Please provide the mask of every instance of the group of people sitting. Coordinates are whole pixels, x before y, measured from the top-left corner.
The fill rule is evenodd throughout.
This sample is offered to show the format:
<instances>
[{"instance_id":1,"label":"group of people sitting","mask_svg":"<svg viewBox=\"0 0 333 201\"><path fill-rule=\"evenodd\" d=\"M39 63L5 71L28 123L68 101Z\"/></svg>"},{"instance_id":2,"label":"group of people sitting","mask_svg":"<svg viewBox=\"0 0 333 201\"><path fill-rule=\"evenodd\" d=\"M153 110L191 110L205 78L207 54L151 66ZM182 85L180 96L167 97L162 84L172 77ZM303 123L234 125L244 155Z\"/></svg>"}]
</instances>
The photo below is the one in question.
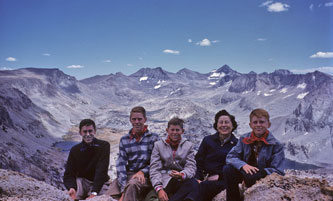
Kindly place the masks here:
<instances>
[{"instance_id":1,"label":"group of people sitting","mask_svg":"<svg viewBox=\"0 0 333 201\"><path fill-rule=\"evenodd\" d=\"M214 128L217 132L215 134L204 137L196 153L194 144L182 136L184 132L184 121L176 117L169 121L166 129L167 135L166 139L160 139L158 134L150 132L145 122L147 121L146 112L143 107L139 106L133 108L130 113L130 120L132 127L129 132L120 139L119 148L119 156L116 164L117 178L109 182L108 170L110 153L110 143L95 138L96 128L94 121L87 119L81 121L79 126L82 142L72 147L68 159L64 176L64 184L68 191L70 197L74 200L86 199L105 194L120 201L210 201L220 192L226 188L226 201L241 201L239 184L243 183L246 187L250 187L258 180L274 172L283 175L284 147L268 130L271 124L268 112L262 109L256 109L251 112L249 125L253 132L242 135L239 140L234 136L233 132L238 126L234 116L223 110L216 113L215 117Z\"/></svg>"}]
</instances>

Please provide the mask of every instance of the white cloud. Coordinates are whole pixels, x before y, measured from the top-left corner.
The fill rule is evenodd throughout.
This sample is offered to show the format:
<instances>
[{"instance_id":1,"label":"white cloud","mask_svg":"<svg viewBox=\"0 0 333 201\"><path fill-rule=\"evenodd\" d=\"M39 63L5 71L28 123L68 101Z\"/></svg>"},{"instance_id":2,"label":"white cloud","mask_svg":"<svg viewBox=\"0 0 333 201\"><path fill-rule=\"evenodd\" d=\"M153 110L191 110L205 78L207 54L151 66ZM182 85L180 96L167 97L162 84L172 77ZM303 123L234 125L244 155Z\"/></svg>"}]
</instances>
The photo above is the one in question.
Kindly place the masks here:
<instances>
[{"instance_id":1,"label":"white cloud","mask_svg":"<svg viewBox=\"0 0 333 201\"><path fill-rule=\"evenodd\" d=\"M140 57L137 59L142 60L143 60L143 57Z\"/></svg>"},{"instance_id":2,"label":"white cloud","mask_svg":"<svg viewBox=\"0 0 333 201\"><path fill-rule=\"evenodd\" d=\"M318 71L329 74L333 74L333 67L318 67L318 68L302 69L295 69L291 70L292 72L297 73L307 73L311 72Z\"/></svg>"},{"instance_id":3,"label":"white cloud","mask_svg":"<svg viewBox=\"0 0 333 201\"><path fill-rule=\"evenodd\" d=\"M262 38L258 38L257 41L266 41L268 39Z\"/></svg>"},{"instance_id":4,"label":"white cloud","mask_svg":"<svg viewBox=\"0 0 333 201\"><path fill-rule=\"evenodd\" d=\"M44 53L41 55L46 56L50 56L52 55L48 53Z\"/></svg>"},{"instance_id":5,"label":"white cloud","mask_svg":"<svg viewBox=\"0 0 333 201\"><path fill-rule=\"evenodd\" d=\"M269 0L270 1L263 2L260 6L260 7L264 7L269 5L273 3L273 1Z\"/></svg>"},{"instance_id":6,"label":"white cloud","mask_svg":"<svg viewBox=\"0 0 333 201\"><path fill-rule=\"evenodd\" d=\"M104 60L103 63L111 63L112 61L108 59L109 60Z\"/></svg>"},{"instance_id":7,"label":"white cloud","mask_svg":"<svg viewBox=\"0 0 333 201\"><path fill-rule=\"evenodd\" d=\"M279 12L288 11L289 6L290 7L288 4L284 4L280 2L278 2L272 3L274 2L270 0L265 2L264 2L258 7L267 7L267 10L270 12Z\"/></svg>"},{"instance_id":8,"label":"white cloud","mask_svg":"<svg viewBox=\"0 0 333 201\"><path fill-rule=\"evenodd\" d=\"M333 1L329 2L328 2L324 4L325 7L329 7L333 6Z\"/></svg>"},{"instance_id":9,"label":"white cloud","mask_svg":"<svg viewBox=\"0 0 333 201\"><path fill-rule=\"evenodd\" d=\"M4 67L0 68L0 70L15 70L12 68L7 67Z\"/></svg>"},{"instance_id":10,"label":"white cloud","mask_svg":"<svg viewBox=\"0 0 333 201\"><path fill-rule=\"evenodd\" d=\"M69 66L66 67L72 69L77 69L84 68L84 66L80 65L71 65Z\"/></svg>"},{"instance_id":11,"label":"white cloud","mask_svg":"<svg viewBox=\"0 0 333 201\"><path fill-rule=\"evenodd\" d=\"M333 58L333 52L318 52L315 54L310 56L310 58Z\"/></svg>"},{"instance_id":12,"label":"white cloud","mask_svg":"<svg viewBox=\"0 0 333 201\"><path fill-rule=\"evenodd\" d=\"M188 39L188 43L192 43L192 39Z\"/></svg>"},{"instance_id":13,"label":"white cloud","mask_svg":"<svg viewBox=\"0 0 333 201\"><path fill-rule=\"evenodd\" d=\"M309 7L310 10L312 11L314 7L314 4L311 4Z\"/></svg>"},{"instance_id":14,"label":"white cloud","mask_svg":"<svg viewBox=\"0 0 333 201\"><path fill-rule=\"evenodd\" d=\"M204 46L211 46L211 41L208 39L207 38L203 39L203 40L196 43L197 45Z\"/></svg>"},{"instance_id":15,"label":"white cloud","mask_svg":"<svg viewBox=\"0 0 333 201\"><path fill-rule=\"evenodd\" d=\"M132 67L134 65L132 64L127 64L128 67Z\"/></svg>"},{"instance_id":16,"label":"white cloud","mask_svg":"<svg viewBox=\"0 0 333 201\"><path fill-rule=\"evenodd\" d=\"M7 61L13 62L18 60L17 59L13 57L10 57L6 58L6 62Z\"/></svg>"},{"instance_id":17,"label":"white cloud","mask_svg":"<svg viewBox=\"0 0 333 201\"><path fill-rule=\"evenodd\" d=\"M210 42L214 43L219 43L221 41L217 40L214 40Z\"/></svg>"},{"instance_id":18,"label":"white cloud","mask_svg":"<svg viewBox=\"0 0 333 201\"><path fill-rule=\"evenodd\" d=\"M162 51L165 53L170 54L174 54L178 55L181 53L177 50L166 49Z\"/></svg>"},{"instance_id":19,"label":"white cloud","mask_svg":"<svg viewBox=\"0 0 333 201\"><path fill-rule=\"evenodd\" d=\"M274 3L268 6L268 8L267 8L269 12L280 12L287 11L290 6L287 4L283 4L279 2L275 2L277 3Z\"/></svg>"}]
</instances>

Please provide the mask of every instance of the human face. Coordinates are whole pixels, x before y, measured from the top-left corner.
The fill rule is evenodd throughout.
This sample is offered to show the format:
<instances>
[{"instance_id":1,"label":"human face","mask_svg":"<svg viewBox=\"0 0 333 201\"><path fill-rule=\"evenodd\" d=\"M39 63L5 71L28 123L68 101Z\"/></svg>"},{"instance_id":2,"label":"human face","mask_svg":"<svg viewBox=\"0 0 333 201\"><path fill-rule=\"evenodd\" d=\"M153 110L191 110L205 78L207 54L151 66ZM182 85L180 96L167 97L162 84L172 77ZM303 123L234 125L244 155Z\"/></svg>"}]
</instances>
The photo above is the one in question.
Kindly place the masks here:
<instances>
[{"instance_id":1,"label":"human face","mask_svg":"<svg viewBox=\"0 0 333 201\"><path fill-rule=\"evenodd\" d=\"M253 117L251 119L249 125L253 131L254 133L257 137L261 137L267 130L270 127L271 123L264 117L251 116Z\"/></svg>"},{"instance_id":2,"label":"human face","mask_svg":"<svg viewBox=\"0 0 333 201\"><path fill-rule=\"evenodd\" d=\"M223 115L219 117L217 124L217 130L220 135L230 135L232 131L233 127L230 117L225 115Z\"/></svg>"},{"instance_id":3,"label":"human face","mask_svg":"<svg viewBox=\"0 0 333 201\"><path fill-rule=\"evenodd\" d=\"M180 140L181 138L181 134L183 134L184 130L178 125L173 125L171 124L166 130L169 136L170 136L170 140L176 142Z\"/></svg>"},{"instance_id":4,"label":"human face","mask_svg":"<svg viewBox=\"0 0 333 201\"><path fill-rule=\"evenodd\" d=\"M80 135L81 135L84 142L88 144L89 144L93 141L95 134L95 130L93 126L94 125L90 125L88 126L84 126L81 128Z\"/></svg>"},{"instance_id":5,"label":"human face","mask_svg":"<svg viewBox=\"0 0 333 201\"><path fill-rule=\"evenodd\" d=\"M130 119L131 125L132 123L133 131L136 133L141 133L143 131L145 122L146 122L146 119L142 113L138 113L134 112L136 113L131 113Z\"/></svg>"}]
</instances>

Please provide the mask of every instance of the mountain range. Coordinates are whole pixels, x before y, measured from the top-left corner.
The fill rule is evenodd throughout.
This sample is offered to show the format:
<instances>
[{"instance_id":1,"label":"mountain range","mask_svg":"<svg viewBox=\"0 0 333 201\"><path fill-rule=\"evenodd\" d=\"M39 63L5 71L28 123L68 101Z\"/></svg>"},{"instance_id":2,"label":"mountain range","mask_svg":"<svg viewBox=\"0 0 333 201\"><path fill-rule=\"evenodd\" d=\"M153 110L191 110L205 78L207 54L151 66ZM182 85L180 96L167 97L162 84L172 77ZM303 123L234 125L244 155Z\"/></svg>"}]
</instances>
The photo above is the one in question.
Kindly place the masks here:
<instances>
[{"instance_id":1,"label":"mountain range","mask_svg":"<svg viewBox=\"0 0 333 201\"><path fill-rule=\"evenodd\" d=\"M311 164L322 167L333 167L331 156L333 152L333 76L317 71L305 74L295 74L287 70L280 69L270 73L239 73L226 65L207 73L200 73L187 69L183 69L175 73L165 71L161 67L151 68L143 68L128 76L121 73L94 76L83 80L78 80L74 77L67 75L58 69L25 68L14 70L0 71L0 136L2 140L0 147L0 168L17 170L41 179L50 180L47 175L53 175L52 182L60 185L64 162L66 155L55 145L73 130L83 118L91 118L95 120L98 128L111 128L123 131L129 128L129 111L134 106L141 105L146 107L149 129L165 137L165 128L169 119L175 116L185 119L185 137L192 141L198 146L203 137L214 133L213 124L215 113L224 108L235 116L239 125L234 134L238 137L242 134L250 131L248 114L255 108L264 108L270 113L272 125L270 129L274 136L284 144L286 157L297 162ZM54 160L49 158L59 158Z\"/></svg>"}]
</instances>

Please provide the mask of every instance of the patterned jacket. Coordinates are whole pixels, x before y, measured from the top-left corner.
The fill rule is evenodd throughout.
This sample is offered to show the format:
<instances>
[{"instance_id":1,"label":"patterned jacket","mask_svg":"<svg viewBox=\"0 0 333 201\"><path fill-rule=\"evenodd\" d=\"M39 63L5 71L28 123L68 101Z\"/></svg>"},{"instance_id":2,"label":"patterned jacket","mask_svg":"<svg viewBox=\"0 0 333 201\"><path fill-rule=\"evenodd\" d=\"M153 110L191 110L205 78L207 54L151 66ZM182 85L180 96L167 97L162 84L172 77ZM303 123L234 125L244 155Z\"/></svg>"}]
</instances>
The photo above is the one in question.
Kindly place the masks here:
<instances>
[{"instance_id":1,"label":"patterned jacket","mask_svg":"<svg viewBox=\"0 0 333 201\"><path fill-rule=\"evenodd\" d=\"M130 131L120 139L119 148L119 156L116 165L118 185L121 191L123 191L127 182L127 172L136 172L141 171L145 174L145 178L149 176L150 160L151 155L154 144L154 142L160 139L157 133L152 133L148 130L142 137L138 143L134 138L130 138Z\"/></svg>"}]
</instances>

